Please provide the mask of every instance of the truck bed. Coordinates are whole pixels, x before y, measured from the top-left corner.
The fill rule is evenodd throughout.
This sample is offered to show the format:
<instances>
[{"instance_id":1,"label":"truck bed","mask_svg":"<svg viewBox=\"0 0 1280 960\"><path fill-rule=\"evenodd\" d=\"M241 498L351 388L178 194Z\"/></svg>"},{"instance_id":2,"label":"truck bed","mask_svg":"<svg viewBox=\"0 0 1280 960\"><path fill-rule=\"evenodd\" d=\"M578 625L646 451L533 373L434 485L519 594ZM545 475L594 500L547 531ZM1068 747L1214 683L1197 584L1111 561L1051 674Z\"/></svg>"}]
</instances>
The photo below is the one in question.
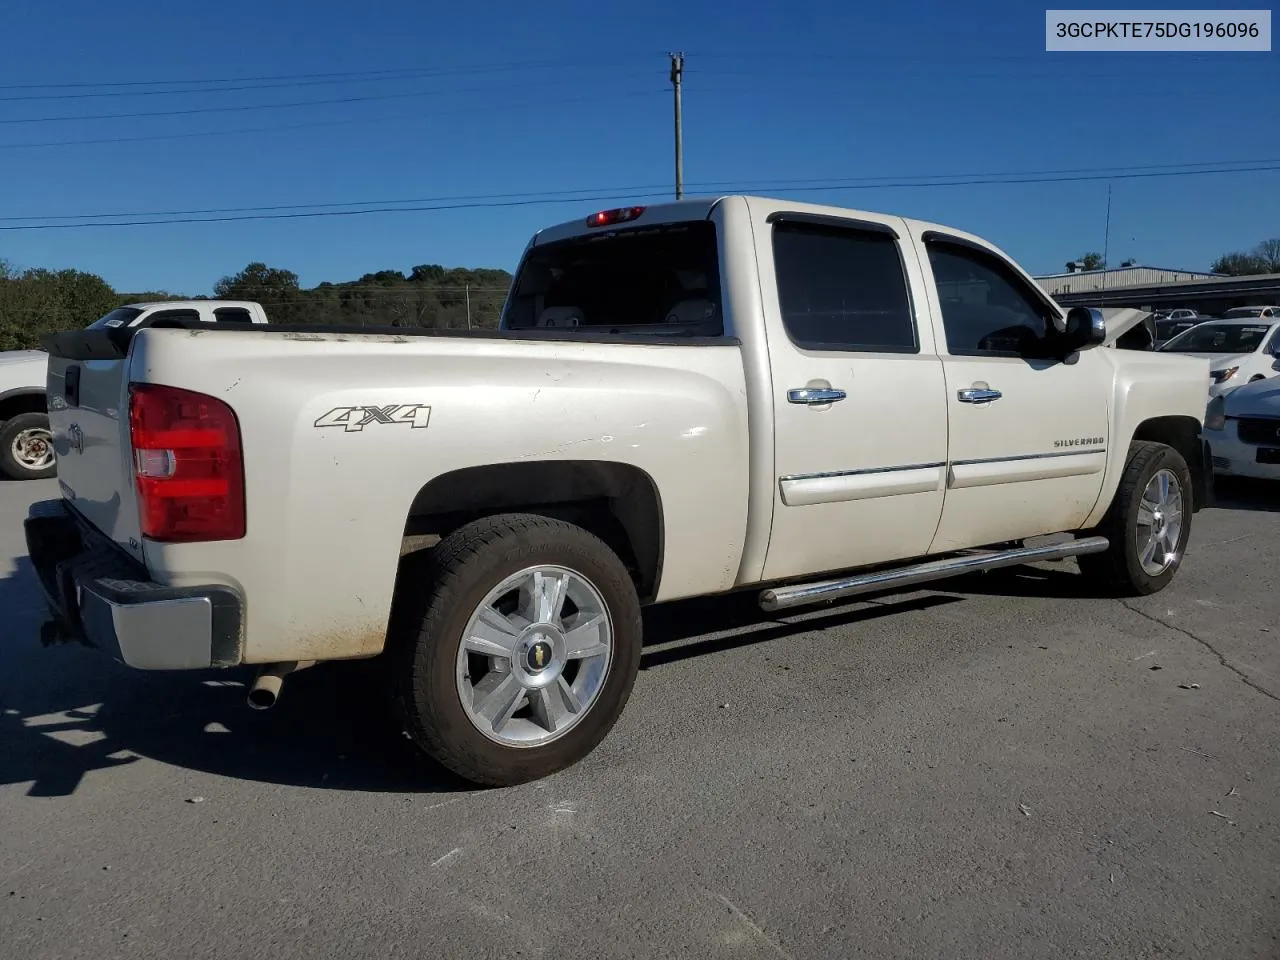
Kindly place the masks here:
<instances>
[{"instance_id":1,"label":"truck bed","mask_svg":"<svg viewBox=\"0 0 1280 960\"><path fill-rule=\"evenodd\" d=\"M523 330L475 329L442 329L411 327L309 324L273 324L264 327L232 326L218 328L217 332L257 336L281 336L287 339L345 341L359 337L389 338L400 340L411 338L437 338L511 341L617 343L644 345L738 345L738 338L729 336L656 335L651 333L625 333L602 327L554 327ZM71 360L122 359L127 355L131 341L143 329L185 329L197 336L211 332L209 325L194 321L162 321L149 327L78 330L46 335L41 344L49 354Z\"/></svg>"}]
</instances>

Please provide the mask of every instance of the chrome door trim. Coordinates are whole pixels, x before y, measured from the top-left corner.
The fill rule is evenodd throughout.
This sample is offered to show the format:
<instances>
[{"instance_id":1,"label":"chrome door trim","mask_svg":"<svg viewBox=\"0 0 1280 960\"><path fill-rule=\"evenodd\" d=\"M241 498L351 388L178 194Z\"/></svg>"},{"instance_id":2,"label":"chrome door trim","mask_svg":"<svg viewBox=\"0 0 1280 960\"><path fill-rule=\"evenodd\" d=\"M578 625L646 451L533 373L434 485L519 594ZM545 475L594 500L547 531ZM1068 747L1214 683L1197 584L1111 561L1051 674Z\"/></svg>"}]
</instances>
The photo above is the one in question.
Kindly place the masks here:
<instances>
[{"instance_id":1,"label":"chrome door trim","mask_svg":"<svg viewBox=\"0 0 1280 960\"><path fill-rule=\"evenodd\" d=\"M935 469L946 465L945 461L935 462L884 467L863 468L848 470L785 475L778 477L779 481L789 481L821 479L889 473L894 472L927 469Z\"/></svg>"},{"instance_id":2,"label":"chrome door trim","mask_svg":"<svg viewBox=\"0 0 1280 960\"><path fill-rule=\"evenodd\" d=\"M953 460L948 462L953 466L979 465L984 464L1045 459L1050 459L1091 454L1106 453L1106 447L1092 447L1090 448L1079 448L1068 451L1019 455L1000 457Z\"/></svg>"}]
</instances>

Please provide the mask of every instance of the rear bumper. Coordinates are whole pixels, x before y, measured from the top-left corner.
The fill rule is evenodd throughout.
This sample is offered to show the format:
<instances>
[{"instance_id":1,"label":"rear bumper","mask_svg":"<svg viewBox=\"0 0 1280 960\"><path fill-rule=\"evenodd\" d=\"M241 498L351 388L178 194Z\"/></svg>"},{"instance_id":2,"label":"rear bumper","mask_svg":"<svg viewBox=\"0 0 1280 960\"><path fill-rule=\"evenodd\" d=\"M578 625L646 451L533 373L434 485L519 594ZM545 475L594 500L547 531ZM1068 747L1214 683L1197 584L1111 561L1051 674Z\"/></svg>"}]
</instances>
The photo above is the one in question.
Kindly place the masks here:
<instances>
[{"instance_id":1,"label":"rear bumper","mask_svg":"<svg viewBox=\"0 0 1280 960\"><path fill-rule=\"evenodd\" d=\"M240 663L243 601L237 591L222 585L175 588L157 584L149 579L143 567L86 524L60 500L34 504L24 525L28 551L44 593L51 617L44 629L44 639L75 640L96 648L131 667L146 670L199 669Z\"/></svg>"}]
</instances>

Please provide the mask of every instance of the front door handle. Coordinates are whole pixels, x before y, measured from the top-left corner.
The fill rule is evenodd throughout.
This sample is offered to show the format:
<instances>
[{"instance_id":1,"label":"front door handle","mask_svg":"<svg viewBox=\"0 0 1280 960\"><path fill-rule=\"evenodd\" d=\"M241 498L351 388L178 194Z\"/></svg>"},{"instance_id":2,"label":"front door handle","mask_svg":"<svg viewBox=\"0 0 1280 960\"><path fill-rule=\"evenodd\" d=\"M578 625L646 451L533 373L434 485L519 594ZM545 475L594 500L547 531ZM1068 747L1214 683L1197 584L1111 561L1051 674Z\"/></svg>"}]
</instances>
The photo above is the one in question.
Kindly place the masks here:
<instances>
[{"instance_id":1,"label":"front door handle","mask_svg":"<svg viewBox=\"0 0 1280 960\"><path fill-rule=\"evenodd\" d=\"M812 405L830 403L845 399L846 393L842 389L830 388L805 387L788 389L787 399L790 403Z\"/></svg>"},{"instance_id":2,"label":"front door handle","mask_svg":"<svg viewBox=\"0 0 1280 960\"><path fill-rule=\"evenodd\" d=\"M971 387L959 390L957 395L959 402L974 404L983 404L990 403L1001 398L1003 393L995 389Z\"/></svg>"}]
</instances>

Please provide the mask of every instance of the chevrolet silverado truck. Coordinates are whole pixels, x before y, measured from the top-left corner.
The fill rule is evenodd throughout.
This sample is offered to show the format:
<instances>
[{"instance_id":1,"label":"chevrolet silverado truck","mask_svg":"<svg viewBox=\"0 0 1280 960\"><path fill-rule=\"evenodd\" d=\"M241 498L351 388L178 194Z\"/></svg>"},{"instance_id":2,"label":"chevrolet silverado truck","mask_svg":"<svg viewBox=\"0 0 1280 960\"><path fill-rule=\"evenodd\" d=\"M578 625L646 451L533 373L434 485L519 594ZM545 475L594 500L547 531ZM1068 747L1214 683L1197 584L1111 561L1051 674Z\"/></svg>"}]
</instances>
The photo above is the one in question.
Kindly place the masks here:
<instances>
[{"instance_id":1,"label":"chevrolet silverado truck","mask_svg":"<svg viewBox=\"0 0 1280 960\"><path fill-rule=\"evenodd\" d=\"M54 476L56 467L46 402L47 355L40 351L13 351L0 354L0 475L17 480L42 479ZM177 320L215 324L266 324L267 319L262 307L256 302L196 300L128 304L111 311L91 324L89 329L136 328Z\"/></svg>"},{"instance_id":2,"label":"chevrolet silverado truck","mask_svg":"<svg viewBox=\"0 0 1280 960\"><path fill-rule=\"evenodd\" d=\"M749 196L611 209L537 232L523 253L497 330L453 331L285 326L220 330L186 322L51 336L48 388L62 499L36 505L26 523L27 544L52 610L45 640L80 640L142 670L256 666L249 704L271 705L289 671L320 661L379 657L405 732L430 757L475 783L508 786L577 763L605 738L628 701L641 656L643 605L752 590L766 612L881 592L968 572L1071 556L1099 590L1145 595L1165 588L1181 564L1194 515L1212 491L1203 430L1207 361L1140 350L1109 349L1105 316L1086 307L1064 312L1002 251L971 233L894 216Z\"/></svg>"}]
</instances>

